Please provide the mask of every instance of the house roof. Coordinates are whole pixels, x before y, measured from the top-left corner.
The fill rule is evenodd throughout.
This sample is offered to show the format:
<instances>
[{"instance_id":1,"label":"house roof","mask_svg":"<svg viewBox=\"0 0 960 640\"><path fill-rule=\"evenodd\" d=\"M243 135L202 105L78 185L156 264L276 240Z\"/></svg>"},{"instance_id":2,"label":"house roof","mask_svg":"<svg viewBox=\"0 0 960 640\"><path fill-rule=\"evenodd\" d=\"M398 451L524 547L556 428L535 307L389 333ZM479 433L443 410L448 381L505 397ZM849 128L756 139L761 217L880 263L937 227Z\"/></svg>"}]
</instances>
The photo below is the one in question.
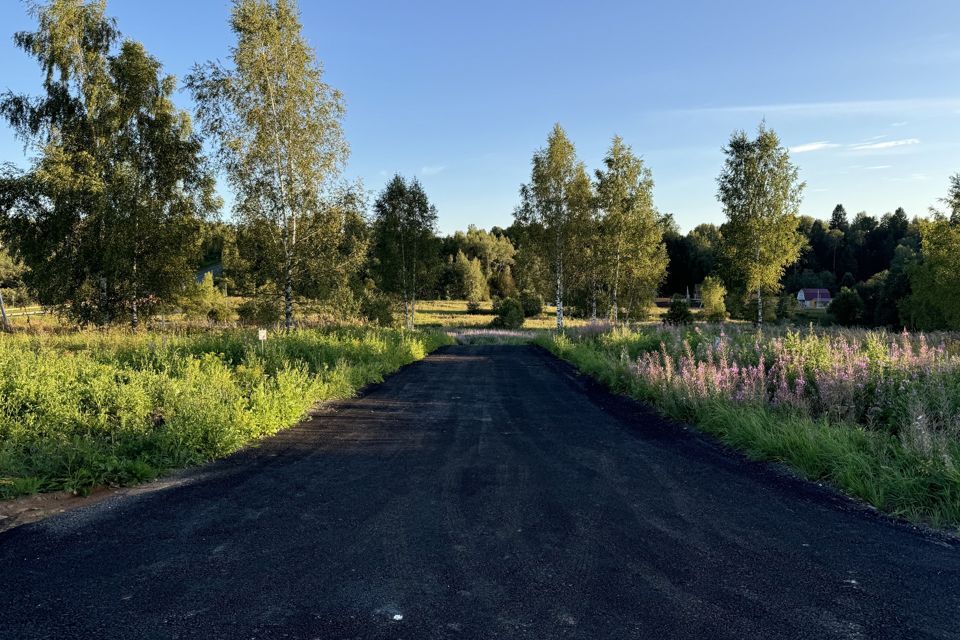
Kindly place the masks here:
<instances>
[{"instance_id":1,"label":"house roof","mask_svg":"<svg viewBox=\"0 0 960 640\"><path fill-rule=\"evenodd\" d=\"M812 300L828 300L832 299L829 290L822 288L803 288L801 291L805 300L809 301Z\"/></svg>"}]
</instances>

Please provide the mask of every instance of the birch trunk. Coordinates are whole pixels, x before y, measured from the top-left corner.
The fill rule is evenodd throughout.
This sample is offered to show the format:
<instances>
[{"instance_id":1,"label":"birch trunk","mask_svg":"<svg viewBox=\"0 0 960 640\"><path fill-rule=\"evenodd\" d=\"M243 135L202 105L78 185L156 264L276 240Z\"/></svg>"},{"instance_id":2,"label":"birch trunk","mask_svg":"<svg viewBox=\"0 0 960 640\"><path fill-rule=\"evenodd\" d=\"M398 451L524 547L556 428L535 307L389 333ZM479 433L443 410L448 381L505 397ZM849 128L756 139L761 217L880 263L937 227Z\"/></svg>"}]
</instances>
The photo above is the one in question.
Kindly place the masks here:
<instances>
[{"instance_id":1,"label":"birch trunk","mask_svg":"<svg viewBox=\"0 0 960 640\"><path fill-rule=\"evenodd\" d=\"M11 328L7 314L5 304L2 293L0 290L0 317L2 317L2 330L6 332L10 332Z\"/></svg>"}]
</instances>

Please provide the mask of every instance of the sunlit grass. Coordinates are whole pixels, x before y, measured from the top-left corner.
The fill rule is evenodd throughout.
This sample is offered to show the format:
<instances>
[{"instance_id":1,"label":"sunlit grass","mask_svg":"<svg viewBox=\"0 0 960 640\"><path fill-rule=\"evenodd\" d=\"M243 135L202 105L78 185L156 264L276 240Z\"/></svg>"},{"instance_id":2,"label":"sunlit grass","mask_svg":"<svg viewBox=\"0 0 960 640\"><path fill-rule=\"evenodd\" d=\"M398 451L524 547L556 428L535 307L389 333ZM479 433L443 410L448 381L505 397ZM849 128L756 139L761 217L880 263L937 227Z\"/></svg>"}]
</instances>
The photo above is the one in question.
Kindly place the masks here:
<instances>
[{"instance_id":1,"label":"sunlit grass","mask_svg":"<svg viewBox=\"0 0 960 640\"><path fill-rule=\"evenodd\" d=\"M492 310L492 303L488 301L481 303L479 313L471 313L468 309L466 300L429 300L417 302L416 326L420 327L457 328L477 328L489 326L495 317ZM547 306L539 316L525 319L523 329L552 329L556 328L555 307ZM577 327L587 324L587 320L566 316L565 325L569 327Z\"/></svg>"}]
</instances>

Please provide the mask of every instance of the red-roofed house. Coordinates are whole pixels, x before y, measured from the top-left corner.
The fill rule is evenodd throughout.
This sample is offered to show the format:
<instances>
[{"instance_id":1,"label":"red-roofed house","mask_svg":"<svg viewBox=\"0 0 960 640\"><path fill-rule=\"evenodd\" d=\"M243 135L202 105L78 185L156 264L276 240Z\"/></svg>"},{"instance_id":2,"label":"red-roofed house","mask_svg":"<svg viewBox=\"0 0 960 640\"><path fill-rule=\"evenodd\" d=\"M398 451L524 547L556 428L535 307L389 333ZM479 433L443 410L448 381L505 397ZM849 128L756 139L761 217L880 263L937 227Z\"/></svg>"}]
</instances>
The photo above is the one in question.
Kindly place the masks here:
<instances>
[{"instance_id":1,"label":"red-roofed house","mask_svg":"<svg viewBox=\"0 0 960 640\"><path fill-rule=\"evenodd\" d=\"M830 292L824 288L803 288L797 294L797 300L802 308L811 309L824 309L829 305L832 299Z\"/></svg>"}]
</instances>

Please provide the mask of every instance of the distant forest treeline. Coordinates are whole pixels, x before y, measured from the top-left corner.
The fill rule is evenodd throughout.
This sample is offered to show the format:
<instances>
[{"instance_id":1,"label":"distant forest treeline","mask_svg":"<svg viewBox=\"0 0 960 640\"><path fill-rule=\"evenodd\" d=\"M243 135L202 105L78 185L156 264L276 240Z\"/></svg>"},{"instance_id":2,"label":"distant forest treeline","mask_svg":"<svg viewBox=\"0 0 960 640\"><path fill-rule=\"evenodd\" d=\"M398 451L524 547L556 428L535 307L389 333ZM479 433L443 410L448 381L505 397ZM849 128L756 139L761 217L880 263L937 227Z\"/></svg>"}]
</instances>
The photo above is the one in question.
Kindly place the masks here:
<instances>
[{"instance_id":1,"label":"distant forest treeline","mask_svg":"<svg viewBox=\"0 0 960 640\"><path fill-rule=\"evenodd\" d=\"M645 319L656 296L687 295L703 287L705 319L746 318L759 323L793 315L797 289L822 286L835 294L830 313L839 323L929 329L960 328L960 176L953 176L940 210L911 220L901 208L877 218L860 212L851 219L839 204L828 221L799 215L804 184L775 132L761 123L754 138L739 130L729 138L715 188L727 221L680 233L672 217L655 208L653 172L621 137L614 137L600 167L589 171L559 123L531 159L529 181L521 185L512 225L487 231L472 227L448 237L437 236L437 211L420 182L395 175L373 200L360 183L341 177L350 151L342 131L344 96L324 82L321 64L304 37L295 0L234 0L229 26L236 39L227 61L198 64L184 81L196 104L192 115L174 106L177 83L140 43L123 36L101 0L52 0L30 6L38 30L14 34L15 43L40 66L38 95L2 94L0 113L29 151L28 167L0 166L0 303L20 305L35 301L57 309L81 324L131 323L171 310L219 321L230 319L291 327L308 307L389 324L398 315L412 328L418 299L463 297L475 305L494 297L549 301L555 306L558 330L567 314L621 321ZM227 223L215 188L217 176L229 183L235 200Z\"/></svg>"}]
</instances>

